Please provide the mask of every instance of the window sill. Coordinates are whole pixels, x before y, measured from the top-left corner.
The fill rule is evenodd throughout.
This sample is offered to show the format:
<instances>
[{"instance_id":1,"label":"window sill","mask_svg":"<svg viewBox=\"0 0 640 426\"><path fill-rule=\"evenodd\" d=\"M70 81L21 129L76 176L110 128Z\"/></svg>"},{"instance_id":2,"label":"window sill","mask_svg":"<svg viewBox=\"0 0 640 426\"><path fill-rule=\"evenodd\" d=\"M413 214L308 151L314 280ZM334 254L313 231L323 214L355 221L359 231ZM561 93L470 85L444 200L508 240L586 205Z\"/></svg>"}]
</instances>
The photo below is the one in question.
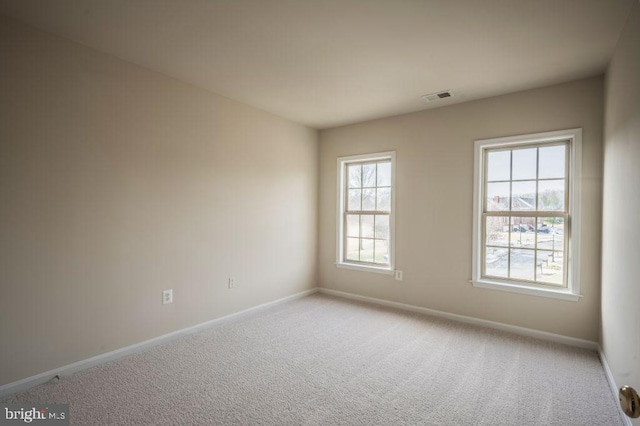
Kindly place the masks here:
<instances>
[{"instance_id":1,"label":"window sill","mask_svg":"<svg viewBox=\"0 0 640 426\"><path fill-rule=\"evenodd\" d=\"M474 287L490 289L537 296L557 299L576 302L583 296L575 293L574 293L567 289L548 289L516 284L511 284L486 280L479 280L477 281L471 281Z\"/></svg>"},{"instance_id":2,"label":"window sill","mask_svg":"<svg viewBox=\"0 0 640 426\"><path fill-rule=\"evenodd\" d=\"M335 263L336 267L346 269L357 270L366 272L370 272L388 275L393 275L394 273L393 269L387 268L370 266L366 266L357 264L343 263Z\"/></svg>"}]
</instances>

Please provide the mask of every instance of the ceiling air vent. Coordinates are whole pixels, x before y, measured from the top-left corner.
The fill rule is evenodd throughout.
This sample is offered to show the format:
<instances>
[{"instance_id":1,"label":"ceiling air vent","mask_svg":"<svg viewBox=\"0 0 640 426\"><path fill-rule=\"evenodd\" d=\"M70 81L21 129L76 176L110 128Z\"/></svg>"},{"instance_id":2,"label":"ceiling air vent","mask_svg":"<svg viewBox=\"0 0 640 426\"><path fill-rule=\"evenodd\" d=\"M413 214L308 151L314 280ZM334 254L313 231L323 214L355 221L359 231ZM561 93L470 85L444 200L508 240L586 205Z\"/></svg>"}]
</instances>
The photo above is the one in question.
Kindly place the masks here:
<instances>
[{"instance_id":1,"label":"ceiling air vent","mask_svg":"<svg viewBox=\"0 0 640 426\"><path fill-rule=\"evenodd\" d=\"M448 90L436 93L425 95L422 96L422 99L426 102L431 102L453 97L453 92Z\"/></svg>"}]
</instances>

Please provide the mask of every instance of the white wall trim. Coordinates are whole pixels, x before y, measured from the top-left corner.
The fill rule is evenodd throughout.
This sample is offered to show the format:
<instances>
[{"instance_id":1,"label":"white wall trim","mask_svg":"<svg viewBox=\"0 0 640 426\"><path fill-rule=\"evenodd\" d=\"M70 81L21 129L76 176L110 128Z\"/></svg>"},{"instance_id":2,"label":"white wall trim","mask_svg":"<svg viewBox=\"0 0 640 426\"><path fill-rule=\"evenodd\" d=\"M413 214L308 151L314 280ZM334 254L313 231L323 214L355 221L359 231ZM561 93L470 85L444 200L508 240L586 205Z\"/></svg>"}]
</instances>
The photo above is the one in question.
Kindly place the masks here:
<instances>
[{"instance_id":1,"label":"white wall trim","mask_svg":"<svg viewBox=\"0 0 640 426\"><path fill-rule=\"evenodd\" d=\"M597 351L599 347L597 342L556 334L528 328L467 316L455 314L407 304L380 299L339 291L323 288L318 288L320 293L386 306L448 319L460 322L482 326L540 339L564 344L576 347Z\"/></svg>"},{"instance_id":2,"label":"white wall trim","mask_svg":"<svg viewBox=\"0 0 640 426\"><path fill-rule=\"evenodd\" d=\"M583 296L564 289L556 289L514 284L510 283L494 282L492 280L484 279L479 281L472 281L473 287L483 288L501 291L505 291L542 297L558 299L576 302Z\"/></svg>"},{"instance_id":3,"label":"white wall trim","mask_svg":"<svg viewBox=\"0 0 640 426\"><path fill-rule=\"evenodd\" d=\"M388 268L383 268L347 263L348 262L340 263L336 262L335 265L336 267L344 269L348 269L361 271L381 274L390 275L394 275L395 271Z\"/></svg>"},{"instance_id":4,"label":"white wall trim","mask_svg":"<svg viewBox=\"0 0 640 426\"><path fill-rule=\"evenodd\" d=\"M272 301L268 302L192 326L172 332L138 343L112 351L54 369L23 379L0 386L0 400L12 394L24 391L34 386L47 382L56 376L65 376L83 370L145 350L158 345L172 341L184 336L198 332L202 330L216 325L223 321L260 309L266 308L292 300L307 296L317 292L319 288L315 288L304 291Z\"/></svg>"},{"instance_id":5,"label":"white wall trim","mask_svg":"<svg viewBox=\"0 0 640 426\"><path fill-rule=\"evenodd\" d=\"M601 347L599 347L598 352L599 358L603 367L607 381L609 385L615 400L618 400L619 396L619 388L615 381L614 377L603 352ZM626 426L633 426L630 418L624 414L619 407L619 412Z\"/></svg>"}]
</instances>

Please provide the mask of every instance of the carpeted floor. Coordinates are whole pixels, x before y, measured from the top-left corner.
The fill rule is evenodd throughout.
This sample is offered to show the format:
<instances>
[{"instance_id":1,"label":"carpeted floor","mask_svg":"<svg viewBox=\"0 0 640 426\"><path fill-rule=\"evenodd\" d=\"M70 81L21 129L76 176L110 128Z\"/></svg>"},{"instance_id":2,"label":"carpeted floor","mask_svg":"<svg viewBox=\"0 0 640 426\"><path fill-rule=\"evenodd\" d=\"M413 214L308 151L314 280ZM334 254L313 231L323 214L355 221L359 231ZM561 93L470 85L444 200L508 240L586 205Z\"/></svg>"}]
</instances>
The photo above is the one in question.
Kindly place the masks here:
<instances>
[{"instance_id":1,"label":"carpeted floor","mask_svg":"<svg viewBox=\"0 0 640 426\"><path fill-rule=\"evenodd\" d=\"M623 424L596 353L548 342L407 312L317 294L237 317L199 333L36 387L5 402L69 402L72 424L102 425L113 424L152 424L333 425L618 425Z\"/></svg>"}]
</instances>

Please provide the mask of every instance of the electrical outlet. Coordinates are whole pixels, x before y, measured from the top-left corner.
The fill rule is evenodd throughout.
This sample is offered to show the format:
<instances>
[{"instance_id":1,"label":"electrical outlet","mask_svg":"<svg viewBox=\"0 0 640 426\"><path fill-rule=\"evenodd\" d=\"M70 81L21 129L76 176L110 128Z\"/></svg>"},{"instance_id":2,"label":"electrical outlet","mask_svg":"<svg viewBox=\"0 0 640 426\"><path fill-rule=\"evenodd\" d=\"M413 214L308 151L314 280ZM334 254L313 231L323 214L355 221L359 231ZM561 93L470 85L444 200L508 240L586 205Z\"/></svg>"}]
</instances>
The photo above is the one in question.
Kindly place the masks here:
<instances>
[{"instance_id":1,"label":"electrical outlet","mask_svg":"<svg viewBox=\"0 0 640 426\"><path fill-rule=\"evenodd\" d=\"M168 304L173 302L173 290L171 289L167 290L164 290L162 293L162 303L164 304Z\"/></svg>"},{"instance_id":2,"label":"electrical outlet","mask_svg":"<svg viewBox=\"0 0 640 426\"><path fill-rule=\"evenodd\" d=\"M231 289L235 287L235 278L231 277L228 280L228 288Z\"/></svg>"},{"instance_id":3,"label":"electrical outlet","mask_svg":"<svg viewBox=\"0 0 640 426\"><path fill-rule=\"evenodd\" d=\"M402 281L403 279L403 271L400 270L396 270L395 273L395 279L399 281Z\"/></svg>"}]
</instances>

